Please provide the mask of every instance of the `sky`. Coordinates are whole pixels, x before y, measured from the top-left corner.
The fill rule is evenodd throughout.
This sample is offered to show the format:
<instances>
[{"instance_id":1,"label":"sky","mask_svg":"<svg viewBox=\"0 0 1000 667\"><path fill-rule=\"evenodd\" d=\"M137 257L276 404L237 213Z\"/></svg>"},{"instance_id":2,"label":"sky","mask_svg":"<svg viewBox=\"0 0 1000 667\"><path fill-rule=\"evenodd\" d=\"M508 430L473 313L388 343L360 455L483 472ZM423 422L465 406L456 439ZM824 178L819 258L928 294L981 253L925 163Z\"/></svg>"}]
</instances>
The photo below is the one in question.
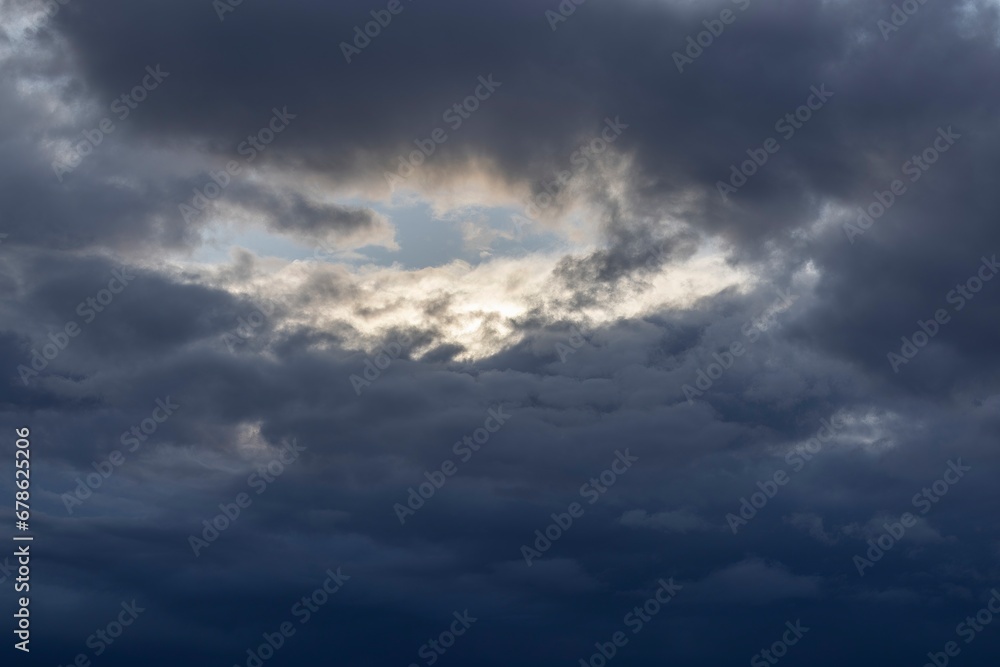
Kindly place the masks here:
<instances>
[{"instance_id":1,"label":"sky","mask_svg":"<svg viewBox=\"0 0 1000 667\"><path fill-rule=\"evenodd\" d=\"M994 666L1000 650L1000 523L997 518L1000 418L999 280L1000 4L992 0L512 0L486 3L451 0L213 0L3 0L0 9L0 349L4 535L25 537L0 551L9 665L107 665L582 666L725 665Z\"/></svg>"}]
</instances>

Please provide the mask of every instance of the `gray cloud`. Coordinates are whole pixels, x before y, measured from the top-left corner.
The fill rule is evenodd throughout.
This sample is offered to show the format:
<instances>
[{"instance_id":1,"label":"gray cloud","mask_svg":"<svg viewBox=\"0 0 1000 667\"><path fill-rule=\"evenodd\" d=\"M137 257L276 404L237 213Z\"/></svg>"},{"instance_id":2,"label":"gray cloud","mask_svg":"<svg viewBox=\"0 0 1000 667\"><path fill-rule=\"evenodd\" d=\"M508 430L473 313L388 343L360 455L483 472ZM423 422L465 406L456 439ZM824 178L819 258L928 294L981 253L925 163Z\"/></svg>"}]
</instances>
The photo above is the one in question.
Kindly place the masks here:
<instances>
[{"instance_id":1,"label":"gray cloud","mask_svg":"<svg viewBox=\"0 0 1000 667\"><path fill-rule=\"evenodd\" d=\"M510 661L542 666L587 656L668 576L686 586L649 632L631 638L620 659L642 664L745 660L791 618L810 617L814 634L795 651L808 664L886 664L935 651L984 600L997 578L996 466L998 284L988 282L958 310L948 296L1000 248L996 218L997 5L988 1L924 5L886 42L877 29L893 3L755 1L681 74L670 55L730 3L583 3L553 32L544 14L558 3L411 3L348 65L338 45L383 5L296 1L277 7L244 2L220 22L212 5L70 0L36 39L19 41L14 20L0 46L0 117L7 139L0 143L0 358L3 423L31 426L37 457L32 506L44 548L38 590L40 658L66 665L122 600L139 599L150 611L103 659L108 664L238 663L332 567L342 565L351 582L276 658L287 663L408 664L458 609L482 616L446 659L486 665ZM564 170L573 170L540 217L543 229L560 232L558 245L492 252L488 261L405 270L360 254L339 262L281 256L276 239L346 251L414 242L392 212L406 208L423 232L448 219L450 189L481 188L484 209L537 198ZM851 562L889 517L916 511L912 499L960 455L974 468L862 579ZM186 539L246 487L249 475L292 438L307 448L201 556L194 558ZM51 164L156 63L171 76L61 182ZM187 220L178 210L280 106L299 116L206 210ZM724 520L833 414L844 415L846 427L734 536ZM489 73L503 85L482 104L390 198L384 175ZM392 509L432 475L497 404L515 415L402 527ZM183 405L71 516L63 500L166 395ZM586 510L529 569L518 549L575 501ZM773 135L782 148L725 202L716 184ZM952 319L897 373L886 358L942 307ZM579 489L607 469L617 449L629 449L640 461L591 506ZM853 243L843 229L898 178L907 191ZM610 150L578 170L571 157L617 115L630 125ZM774 125L824 83L835 95L788 139ZM939 127L952 127L962 138L914 181L903 166L932 143ZM82 331L25 385L17 371L73 320ZM77 309L123 267L136 277L90 322ZM271 234L259 247L217 254L210 236L224 227ZM962 656L965 665L992 664L996 643L985 634ZM226 341L263 302L274 306L232 350ZM714 364L723 372L692 402L683 390ZM760 327L781 289L796 297ZM359 397L350 377L371 381ZM735 342L747 350L723 364Z\"/></svg>"}]
</instances>

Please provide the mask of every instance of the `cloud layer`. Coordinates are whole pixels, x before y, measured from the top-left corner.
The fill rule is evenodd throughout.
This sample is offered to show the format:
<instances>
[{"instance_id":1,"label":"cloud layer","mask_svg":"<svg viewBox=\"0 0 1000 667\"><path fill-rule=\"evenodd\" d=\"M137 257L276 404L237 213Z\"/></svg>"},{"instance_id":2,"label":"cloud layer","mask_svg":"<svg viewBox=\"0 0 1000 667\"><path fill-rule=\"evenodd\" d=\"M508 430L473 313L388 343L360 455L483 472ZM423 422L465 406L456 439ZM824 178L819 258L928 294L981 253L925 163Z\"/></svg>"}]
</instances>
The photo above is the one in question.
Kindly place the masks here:
<instances>
[{"instance_id":1,"label":"cloud layer","mask_svg":"<svg viewBox=\"0 0 1000 667\"><path fill-rule=\"evenodd\" d=\"M70 0L46 19L44 4L6 2L0 52L0 211L0 362L8 377L0 392L7 428L29 426L36 459L32 490L37 550L37 659L69 665L80 652L104 664L239 664L287 619L297 628L272 661L354 665L431 664L423 651L465 610L478 619L440 658L458 664L574 664L623 627L630 640L616 660L636 664L741 662L781 639L787 620L811 627L787 658L814 665L918 662L956 638L956 624L983 607L997 583L1000 536L995 518L998 418L996 163L1000 10L994 2L910 3L832 1L504 3L185 3ZM88 638L134 599L148 611L99 654ZM622 619L652 596L663 578L684 586L634 635ZM303 623L292 610L340 567L350 579ZM998 643L989 628L961 650L964 665L993 665ZM614 465L618 451L638 459L625 473ZM125 460L106 477L99 470L117 452ZM157 400L180 406L160 421ZM169 73L153 87L148 68ZM894 537L906 512L915 521Z\"/></svg>"}]
</instances>

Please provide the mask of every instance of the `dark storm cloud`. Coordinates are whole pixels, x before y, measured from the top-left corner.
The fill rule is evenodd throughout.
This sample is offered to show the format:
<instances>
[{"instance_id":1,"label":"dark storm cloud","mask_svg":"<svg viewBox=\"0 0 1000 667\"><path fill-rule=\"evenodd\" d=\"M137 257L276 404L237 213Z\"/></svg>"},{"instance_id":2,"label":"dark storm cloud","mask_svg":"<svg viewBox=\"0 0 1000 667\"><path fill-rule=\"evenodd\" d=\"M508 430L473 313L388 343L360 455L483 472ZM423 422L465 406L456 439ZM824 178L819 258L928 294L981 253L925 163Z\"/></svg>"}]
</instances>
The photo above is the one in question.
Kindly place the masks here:
<instances>
[{"instance_id":1,"label":"dark storm cloud","mask_svg":"<svg viewBox=\"0 0 1000 667\"><path fill-rule=\"evenodd\" d=\"M142 179L115 180L128 172L128 163L106 161L95 155L90 163L60 183L54 173L48 158L33 149L32 143L23 137L16 137L5 143L3 150L3 171L0 195L5 203L4 226L11 246L29 245L67 249L108 246L123 249L159 244L168 247L183 247L195 245L198 228L186 224L177 212L177 203L185 200L189 192L182 180L156 180L147 172Z\"/></svg>"},{"instance_id":2,"label":"dark storm cloud","mask_svg":"<svg viewBox=\"0 0 1000 667\"><path fill-rule=\"evenodd\" d=\"M929 4L886 42L875 22L891 13L890 3L753 3L682 73L671 56L731 2L685 8L653 3L588 3L552 32L540 5L519 3L473 8L458 4L409 5L348 65L338 46L369 18L370 6L357 1L332 7L301 1L273 7L244 4L220 22L211 6L164 4L158 11L114 1L67 8L55 17L55 27L68 38L89 95L103 102L131 89L145 65L160 64L172 73L168 84L129 118L126 130L157 146L195 143L222 159L231 158L237 145L266 124L272 108L287 107L299 117L259 159L266 164L303 167L332 179L380 185L386 172L443 122L441 113L474 92L477 76L492 73L504 84L419 169L455 175L474 156L494 163L506 181L525 181L538 192L563 169L581 141L597 137L606 116L621 117L629 126L614 148L636 157L629 188L646 226L665 214L701 228L751 241L740 251L754 256L760 240L788 243L785 232L817 217L824 203L857 206L942 125L952 125L974 137L959 148L968 167L941 166L928 176L941 192L973 189L968 175L995 170L987 155L996 138L982 135L997 104L995 91L977 84L995 65L996 8L980 2L974 24L954 5ZM34 217L64 232L68 210L55 208L86 193L93 221L112 236L140 235L146 226L165 242L182 242L193 232L169 212L190 188L143 184L119 193L78 178L71 197L49 183L40 191L42 164L30 181L5 180L20 202L32 201ZM772 136L782 147L726 204L716 186ZM825 85L833 95L801 129L774 124L809 100L813 87ZM948 216L965 220L994 205L990 191L976 188ZM925 239L939 218L925 209L906 222ZM626 240L608 252L635 257Z\"/></svg>"},{"instance_id":3,"label":"dark storm cloud","mask_svg":"<svg viewBox=\"0 0 1000 667\"><path fill-rule=\"evenodd\" d=\"M711 625L740 607L764 608L776 627L808 609L827 633L854 623L816 605L817 598L837 606L871 588L852 572L851 557L866 548L867 533L840 529L911 507L909 497L935 478L952 448L989 465L994 457L977 441L986 413L943 410L932 418L950 438L949 452L940 453L937 435L886 421L898 443L875 469L871 455L836 447L770 504L736 537L723 520L783 459L746 464L769 447L810 437L820 417L839 409L887 408L902 414L920 414L919 405L858 396L848 373L816 358L789 365L775 358L795 354L781 329L772 330L741 366L734 366L704 403L688 406L679 387L773 297L762 293L754 299L705 304L678 328L627 322L603 329L564 364L551 356L554 338L527 341L516 365L513 356L454 366L442 360L396 361L360 399L346 378L361 367L363 356L295 349L276 343L277 358L246 352L233 356L218 341L218 328L178 330L173 355L154 357L136 369L108 350L87 357L100 367L80 389L47 385L49 396L71 395L88 409L49 416L35 437L53 443L46 460L71 464L46 474L39 483L48 529L62 535L59 552L83 554L51 565L68 587L85 570L123 597L139 596L157 627L198 639L207 651L234 660L254 635L226 640L202 632L207 627L223 632L237 618L263 632L312 584L308 575L339 563L356 579L317 628L344 627L339 604L382 621L357 622L348 654L373 641L384 619L401 618L433 628L433 620L474 604L490 628L468 645L479 653L523 622L540 623L549 637L571 637L584 650L650 594L658 577L675 576L687 586L677 610L660 620L671 638L685 626L707 641ZM944 583L973 591L991 566L975 533L983 481L972 478L927 519L939 530L970 536L960 544L965 572L948 572L939 547L904 544L873 572L879 590L893 588L956 604ZM262 439L274 446L290 436L307 448L301 463L291 465L203 555L194 558L187 537L247 486L246 477L267 454L248 454L242 424L260 422ZM60 498L127 427L148 416L152 398L168 393L184 407L71 518ZM452 443L481 424L488 407L507 405L512 420L402 527L392 509L452 452ZM579 486L608 467L616 449L628 448L640 461L529 570L518 550L580 495ZM617 518L636 507L656 512L684 506L712 528L669 539L666 558L662 532L618 525ZM783 519L794 512L812 512L846 535L833 552L816 550L816 542ZM26 296L22 318L32 306L61 313L59 291L70 291L72 268ZM156 300L166 321L190 319L185 302L169 295L191 289L160 279ZM636 655L683 654L682 644L637 640ZM95 536L128 567L108 570L108 556L85 550L81 535ZM139 307L106 314L127 331L144 317ZM315 655L321 650L304 630L292 654ZM868 437L868 427L858 426L842 440L854 448ZM207 595L210 609L191 618L181 610ZM258 580L266 570L269 583L246 594L237 583ZM170 588L157 583L165 567L178 573ZM135 522L134 513L161 517L153 527ZM924 569L934 571L941 583L919 582ZM735 409L738 394L753 405L751 413ZM553 639L542 637L532 651L539 656ZM136 630L133 641L147 643L150 630ZM907 631L902 621L882 641ZM297 563L295 575L282 573L286 562ZM116 595L106 595L102 606L114 609Z\"/></svg>"},{"instance_id":4,"label":"dark storm cloud","mask_svg":"<svg viewBox=\"0 0 1000 667\"><path fill-rule=\"evenodd\" d=\"M320 243L320 250L330 244L353 243L357 245L366 245L370 242L384 244L392 241L392 229L386 220L370 209L318 203L310 200L298 193L277 191L269 192L258 188L242 185L234 187L231 193L232 200L247 212L256 214L264 213L266 217L265 225L269 230L314 244Z\"/></svg>"},{"instance_id":5,"label":"dark storm cloud","mask_svg":"<svg viewBox=\"0 0 1000 667\"><path fill-rule=\"evenodd\" d=\"M699 223L756 236L791 226L816 213L820 197L850 198L869 188L869 174L892 155L907 156L913 139L941 124L980 125L997 102L995 93L976 84L994 65L996 11L983 4L977 28L962 28L958 7L930 3L888 43L879 34L875 21L892 12L889 3L754 3L681 74L670 57L729 3L713 3L684 11L651 3L588 3L557 31L550 30L540 4L516 3L486 7L451 2L409 6L352 63L346 63L337 44L351 39L354 26L370 19L368 3L357 2L328 6L302 1L281 6L243 5L221 23L206 6L165 4L156 12L117 0L61 12L56 23L77 51L86 80L107 99L132 85L137 67L159 62L172 71L171 89L134 120L154 140L209 139L225 151L262 125L273 106L287 106L301 117L268 158L301 162L334 177L352 176L360 166L374 180L441 122L442 112L472 93L478 76L493 73L504 84L428 162L441 169L478 154L497 163L509 179L542 179L561 167L581 138L596 135L606 115L620 115L631 127L621 139L625 150L636 153L643 182L635 190L657 198L688 193L693 202L678 207ZM775 134L784 148L726 207L714 187L753 149ZM807 101L813 87L826 84L835 96L790 138L775 130L775 123Z\"/></svg>"},{"instance_id":6,"label":"dark storm cloud","mask_svg":"<svg viewBox=\"0 0 1000 667\"><path fill-rule=\"evenodd\" d=\"M297 196L293 196L290 203L283 205L273 201L274 218L269 227L277 232L298 235L310 240L317 240L321 241L356 235L363 236L366 232L379 231L380 224L371 209L352 209L344 207L315 205Z\"/></svg>"},{"instance_id":7,"label":"dark storm cloud","mask_svg":"<svg viewBox=\"0 0 1000 667\"><path fill-rule=\"evenodd\" d=\"M875 23L893 12L890 3L755 1L681 74L670 55L732 3L585 2L553 31L544 14L557 3L411 3L348 65L339 47L380 3L242 3L220 21L212 4L70 0L56 15L51 50L5 61L0 207L2 308L0 401L6 426L30 424L40 463L33 484L44 571L37 594L44 659L66 665L123 600L136 599L150 611L102 660L107 664L237 664L337 565L353 579L282 651L283 664L405 665L464 608L481 619L445 658L457 664L568 664L589 656L665 578L674 577L685 589L617 658L640 664L737 664L779 638L786 621L802 618L812 629L794 655L806 665L917 663L953 636L956 622L979 609L997 579L996 467L997 281L956 311L946 296L997 252L996 5L927 3L886 41ZM240 295L265 269L248 251L215 269L165 269L163 250L196 248L206 215L187 221L178 209L278 107L299 115L255 164L289 177L279 185L235 178L221 202L264 214L269 230L311 241L391 238L391 228L372 210L318 203L285 185L298 176L379 187L387 171L490 73L503 85L420 168L443 181L461 176L475 158L492 162L498 180L540 193L612 116L630 125L614 145L631 169L621 174L599 159L575 175L553 210L588 203L605 231L604 247L557 262L550 288L519 317L492 315L466 347L446 334L463 323L452 295L432 295L417 308L422 317L380 335L357 330L414 301L400 291L373 302L344 269L315 270L282 297L251 337L229 350L226 339L260 302ZM644 280L664 264L683 262L712 234L757 281L679 307L582 327L589 309L649 290ZM60 182L48 142L74 137L93 123L90 111L66 121L13 82L17 75L42 82L63 104L97 99L98 113L156 63L171 71L169 81L88 159ZM182 407L70 516L64 498L168 395ZM292 439L306 448L199 557L187 541L248 486L248 477ZM26 387L17 373L123 265L136 278ZM913 361L894 373L885 355L943 306L954 318ZM852 559L905 511L921 521L861 578ZM852 243L842 227L898 177L909 191ZM715 185L774 135L782 147L726 203ZM520 551L575 501L586 510L529 568ZM792 477L735 535L726 519L781 469ZM500 405L513 416L473 457L461 462L454 448ZM848 424L800 471L785 459L835 414ZM401 525L395 508L450 459L459 470ZM903 167L949 126L962 137L914 182ZM924 514L913 501L959 457L972 469ZM359 396L350 379L403 334L413 341ZM835 94L787 140L774 126L824 84ZM591 505L580 490L611 465L619 449L639 460ZM686 390L736 342L747 349L690 402ZM987 632L963 652L963 665L994 664L998 640ZM780 290L796 295L751 341L745 327L767 315ZM499 349L477 360L466 354L481 337ZM339 312L317 325L301 315Z\"/></svg>"},{"instance_id":8,"label":"dark storm cloud","mask_svg":"<svg viewBox=\"0 0 1000 667\"><path fill-rule=\"evenodd\" d=\"M608 242L607 246L585 257L564 257L556 271L558 275L570 286L577 291L577 307L587 302L595 303L600 301L601 293L613 287L624 278L636 277L640 280L648 273L658 271L663 266L681 259L689 258L697 249L697 237L687 230L668 237L657 231L658 221L654 218L637 219L623 212L612 202L607 202L603 208L608 216L604 225Z\"/></svg>"}]
</instances>

